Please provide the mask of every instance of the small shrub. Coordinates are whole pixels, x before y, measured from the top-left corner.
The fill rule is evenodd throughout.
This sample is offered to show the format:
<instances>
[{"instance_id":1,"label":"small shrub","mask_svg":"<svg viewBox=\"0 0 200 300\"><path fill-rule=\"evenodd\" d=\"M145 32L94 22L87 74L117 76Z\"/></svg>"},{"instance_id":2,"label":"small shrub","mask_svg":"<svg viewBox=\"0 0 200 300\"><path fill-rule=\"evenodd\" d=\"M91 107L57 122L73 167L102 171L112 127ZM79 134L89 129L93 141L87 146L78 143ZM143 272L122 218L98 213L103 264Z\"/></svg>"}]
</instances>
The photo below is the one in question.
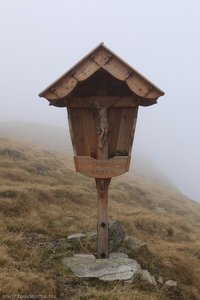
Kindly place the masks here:
<instances>
[{"instance_id":1,"label":"small shrub","mask_svg":"<svg viewBox=\"0 0 200 300\"><path fill-rule=\"evenodd\" d=\"M27 158L25 154L16 150L8 148L2 148L4 149L0 149L0 155L9 157L10 158L16 160L26 160Z\"/></svg>"},{"instance_id":2,"label":"small shrub","mask_svg":"<svg viewBox=\"0 0 200 300\"><path fill-rule=\"evenodd\" d=\"M0 198L16 198L19 194L20 193L16 190L12 189L7 189L3 190L0 190Z\"/></svg>"},{"instance_id":3,"label":"small shrub","mask_svg":"<svg viewBox=\"0 0 200 300\"><path fill-rule=\"evenodd\" d=\"M157 254L152 253L146 245L142 247L134 250L129 250L128 255L130 258L134 259L141 265L142 269L146 269L151 273L155 275L160 274L160 270L162 265L162 257Z\"/></svg>"},{"instance_id":4,"label":"small shrub","mask_svg":"<svg viewBox=\"0 0 200 300\"><path fill-rule=\"evenodd\" d=\"M188 259L186 260L174 258L172 260L172 267L174 271L174 272L181 282L182 283L186 285L191 285L195 286L199 284L199 279L196 274L194 266L194 263Z\"/></svg>"}]
</instances>

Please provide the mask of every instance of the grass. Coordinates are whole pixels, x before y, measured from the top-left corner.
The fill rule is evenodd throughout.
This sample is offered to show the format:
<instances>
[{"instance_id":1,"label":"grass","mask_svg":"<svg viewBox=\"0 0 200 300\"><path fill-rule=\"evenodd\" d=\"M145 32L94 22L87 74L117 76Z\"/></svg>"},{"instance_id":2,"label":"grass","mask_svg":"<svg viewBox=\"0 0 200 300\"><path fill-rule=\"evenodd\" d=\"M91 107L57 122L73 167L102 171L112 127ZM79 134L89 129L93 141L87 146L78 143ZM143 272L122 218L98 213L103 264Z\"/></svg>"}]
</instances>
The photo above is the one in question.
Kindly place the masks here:
<instances>
[{"instance_id":1,"label":"grass","mask_svg":"<svg viewBox=\"0 0 200 300\"><path fill-rule=\"evenodd\" d=\"M177 288L167 289L159 285L157 289L153 289L146 284L139 282L130 284L114 283L107 284L94 280L88 281L76 278L61 264L61 258L80 251L85 252L94 252L94 247L89 240L79 243L72 250L67 246L66 239L67 235L77 232L88 232L96 230L96 192L94 180L83 176L74 172L72 161L64 154L47 151L36 146L20 144L4 138L0 138L0 296L19 294L49 294L68 299L86 300L90 299L107 300L139 299L144 300L189 299L200 300L200 205L184 196L174 189L164 187L149 179L128 174L112 180L110 188L109 201L109 220L118 219L124 226L126 233L146 242L146 247L139 251L129 251L129 256L135 259L157 279L160 275L165 280L176 280L178 284ZM161 207L166 212L160 213L154 208Z\"/></svg>"}]
</instances>

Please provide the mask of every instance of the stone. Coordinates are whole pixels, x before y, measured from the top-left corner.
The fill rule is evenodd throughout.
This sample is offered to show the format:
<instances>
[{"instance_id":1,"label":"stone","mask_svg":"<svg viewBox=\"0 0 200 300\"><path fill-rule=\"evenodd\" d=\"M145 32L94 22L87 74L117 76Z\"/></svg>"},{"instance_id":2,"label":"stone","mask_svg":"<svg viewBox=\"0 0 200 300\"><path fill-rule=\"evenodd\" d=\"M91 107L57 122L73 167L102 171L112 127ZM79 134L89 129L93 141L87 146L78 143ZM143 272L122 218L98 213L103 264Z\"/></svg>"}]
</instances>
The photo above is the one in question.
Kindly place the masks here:
<instances>
[{"instance_id":1,"label":"stone","mask_svg":"<svg viewBox=\"0 0 200 300\"><path fill-rule=\"evenodd\" d=\"M76 234L72 234L67 237L68 241L73 241L73 242L82 240L82 239L86 237L86 234L80 233L74 233Z\"/></svg>"},{"instance_id":2,"label":"stone","mask_svg":"<svg viewBox=\"0 0 200 300\"><path fill-rule=\"evenodd\" d=\"M169 281L166 281L164 285L168 287L176 287L177 286L177 282L172 280L167 280Z\"/></svg>"},{"instance_id":3,"label":"stone","mask_svg":"<svg viewBox=\"0 0 200 300\"><path fill-rule=\"evenodd\" d=\"M109 235L110 247L111 251L116 251L118 247L122 244L125 238L125 232L121 224L118 220L113 220L109 225Z\"/></svg>"},{"instance_id":4,"label":"stone","mask_svg":"<svg viewBox=\"0 0 200 300\"><path fill-rule=\"evenodd\" d=\"M127 236L124 241L125 247L129 249L130 250L138 250L142 247L146 246L146 243L145 242L138 239L134 238L130 236Z\"/></svg>"},{"instance_id":5,"label":"stone","mask_svg":"<svg viewBox=\"0 0 200 300\"><path fill-rule=\"evenodd\" d=\"M141 268L137 261L128 258L119 253L115 254L112 254L109 259L97 259L90 255L77 255L72 257L68 257L63 259L63 263L78 277L89 278L99 278L100 280L107 281L121 280L124 281L137 278L141 273Z\"/></svg>"},{"instance_id":6,"label":"stone","mask_svg":"<svg viewBox=\"0 0 200 300\"><path fill-rule=\"evenodd\" d=\"M96 259L96 257L94 255L90 254L74 254L75 259L76 258L91 259Z\"/></svg>"},{"instance_id":7,"label":"stone","mask_svg":"<svg viewBox=\"0 0 200 300\"><path fill-rule=\"evenodd\" d=\"M146 270L142 270L141 273L141 280L146 282L154 286L157 286L156 280L155 280L154 276L153 276Z\"/></svg>"},{"instance_id":8,"label":"stone","mask_svg":"<svg viewBox=\"0 0 200 300\"><path fill-rule=\"evenodd\" d=\"M112 251L118 251L125 238L125 232L121 224L118 220L113 220L109 225L109 250ZM77 233L69 235L67 239L70 242L74 242L86 239L92 243L96 243L97 241L97 232L92 231L94 232L89 232L85 234L81 233Z\"/></svg>"},{"instance_id":9,"label":"stone","mask_svg":"<svg viewBox=\"0 0 200 300\"><path fill-rule=\"evenodd\" d=\"M121 257L124 258L128 258L128 255L122 252L113 252L109 254L109 258L117 258Z\"/></svg>"},{"instance_id":10,"label":"stone","mask_svg":"<svg viewBox=\"0 0 200 300\"><path fill-rule=\"evenodd\" d=\"M164 282L162 277L160 275L157 280L158 283L162 285Z\"/></svg>"}]
</instances>

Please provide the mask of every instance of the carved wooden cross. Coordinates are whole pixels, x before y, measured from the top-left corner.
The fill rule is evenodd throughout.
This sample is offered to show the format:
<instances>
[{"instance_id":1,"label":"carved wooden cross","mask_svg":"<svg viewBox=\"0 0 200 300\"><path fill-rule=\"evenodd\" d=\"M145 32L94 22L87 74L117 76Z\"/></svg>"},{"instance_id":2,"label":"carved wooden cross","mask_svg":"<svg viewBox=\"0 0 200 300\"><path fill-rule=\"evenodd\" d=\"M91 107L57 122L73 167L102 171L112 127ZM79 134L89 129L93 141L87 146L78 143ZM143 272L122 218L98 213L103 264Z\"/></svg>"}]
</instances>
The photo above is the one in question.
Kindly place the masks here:
<instances>
[{"instance_id":1,"label":"carved wooden cross","mask_svg":"<svg viewBox=\"0 0 200 300\"><path fill-rule=\"evenodd\" d=\"M95 179L98 197L98 222L97 231L98 241L97 246L98 258L109 258L108 215L108 188L112 177L120 175L128 171L130 163L132 146L134 137L138 108L140 106L148 106L157 103L157 99L165 93L157 87L101 43L85 57L61 77L38 95L47 99L51 105L62 107L67 107L69 126L74 152L74 159L76 171Z\"/></svg>"}]
</instances>

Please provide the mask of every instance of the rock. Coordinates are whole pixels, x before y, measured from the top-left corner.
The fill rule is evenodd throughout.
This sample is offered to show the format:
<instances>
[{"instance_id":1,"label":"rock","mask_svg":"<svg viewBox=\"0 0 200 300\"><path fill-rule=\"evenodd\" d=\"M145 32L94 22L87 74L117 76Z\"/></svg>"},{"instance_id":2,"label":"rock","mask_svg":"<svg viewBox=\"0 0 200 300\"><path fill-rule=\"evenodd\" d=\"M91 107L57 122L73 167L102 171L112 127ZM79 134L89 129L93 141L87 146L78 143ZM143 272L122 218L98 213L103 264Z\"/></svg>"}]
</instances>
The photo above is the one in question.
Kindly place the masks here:
<instances>
[{"instance_id":1,"label":"rock","mask_svg":"<svg viewBox=\"0 0 200 300\"><path fill-rule=\"evenodd\" d=\"M154 277L155 276L153 276L146 270L142 270L141 273L141 280L146 282L154 286L157 286L156 281Z\"/></svg>"},{"instance_id":2,"label":"rock","mask_svg":"<svg viewBox=\"0 0 200 300\"><path fill-rule=\"evenodd\" d=\"M118 220L113 220L109 225L109 235L110 247L111 251L116 251L119 246L121 245L125 238L125 232L121 224Z\"/></svg>"},{"instance_id":3,"label":"rock","mask_svg":"<svg viewBox=\"0 0 200 300\"><path fill-rule=\"evenodd\" d=\"M142 247L146 246L146 243L143 241L137 239L130 236L127 236L124 241L125 247L129 249L130 250L137 250L141 248Z\"/></svg>"},{"instance_id":4,"label":"rock","mask_svg":"<svg viewBox=\"0 0 200 300\"><path fill-rule=\"evenodd\" d=\"M64 258L63 262L76 276L86 278L99 278L100 280L107 281L121 280L124 281L137 278L141 272L141 268L139 264L134 260L128 258L118 253L116 254L112 254L109 259L95 259L94 256L88 255L77 255L72 257Z\"/></svg>"},{"instance_id":5,"label":"rock","mask_svg":"<svg viewBox=\"0 0 200 300\"><path fill-rule=\"evenodd\" d=\"M109 258L117 258L121 257L124 258L128 258L128 255L124 253L120 252L114 253L116 252L113 252L109 254Z\"/></svg>"},{"instance_id":6,"label":"rock","mask_svg":"<svg viewBox=\"0 0 200 300\"><path fill-rule=\"evenodd\" d=\"M167 211L162 207L154 207L154 211L156 211L158 213L167 213Z\"/></svg>"},{"instance_id":7,"label":"rock","mask_svg":"<svg viewBox=\"0 0 200 300\"><path fill-rule=\"evenodd\" d=\"M158 283L162 285L164 282L162 277L160 275L157 280Z\"/></svg>"},{"instance_id":8,"label":"rock","mask_svg":"<svg viewBox=\"0 0 200 300\"><path fill-rule=\"evenodd\" d=\"M73 241L73 242L82 240L82 239L86 237L86 234L80 233L75 233L77 234L72 234L67 237L68 241Z\"/></svg>"},{"instance_id":9,"label":"rock","mask_svg":"<svg viewBox=\"0 0 200 300\"><path fill-rule=\"evenodd\" d=\"M91 259L96 259L96 257L94 255L90 254L74 254L75 259L76 258Z\"/></svg>"},{"instance_id":10,"label":"rock","mask_svg":"<svg viewBox=\"0 0 200 300\"><path fill-rule=\"evenodd\" d=\"M167 280L169 281L166 281L164 285L167 287L176 287L177 286L177 282L172 280Z\"/></svg>"}]
</instances>

